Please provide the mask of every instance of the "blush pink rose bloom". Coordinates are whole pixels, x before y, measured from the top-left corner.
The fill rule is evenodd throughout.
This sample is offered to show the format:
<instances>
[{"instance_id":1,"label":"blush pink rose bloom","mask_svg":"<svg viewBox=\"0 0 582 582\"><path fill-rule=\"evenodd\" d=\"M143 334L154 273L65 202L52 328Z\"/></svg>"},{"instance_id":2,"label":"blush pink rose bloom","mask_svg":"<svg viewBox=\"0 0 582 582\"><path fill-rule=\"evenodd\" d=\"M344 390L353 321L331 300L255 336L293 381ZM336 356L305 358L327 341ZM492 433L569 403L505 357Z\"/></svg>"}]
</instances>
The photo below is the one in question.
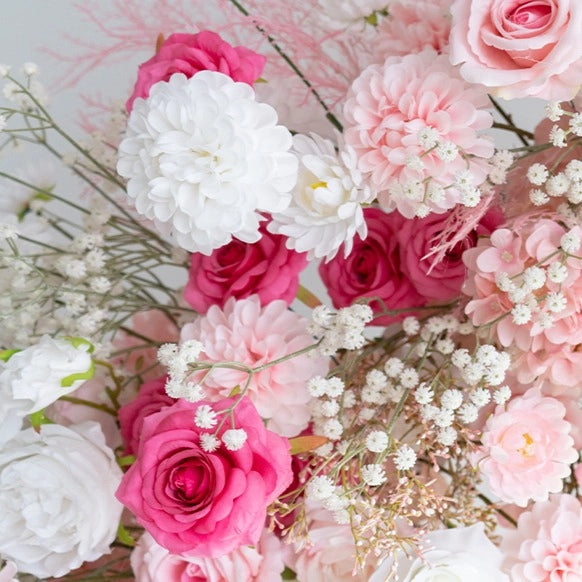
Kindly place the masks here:
<instances>
[{"instance_id":1,"label":"blush pink rose bloom","mask_svg":"<svg viewBox=\"0 0 582 582\"><path fill-rule=\"evenodd\" d=\"M542 396L539 389L533 387L522 396L515 397L505 406L498 406L486 422L482 437L482 446L475 462L491 491L505 502L524 507L530 500L545 501L549 495L562 489L562 480L570 474L570 465L579 458L570 434L571 426L565 419L566 407L555 398Z\"/></svg>"},{"instance_id":2,"label":"blush pink rose bloom","mask_svg":"<svg viewBox=\"0 0 582 582\"><path fill-rule=\"evenodd\" d=\"M200 406L209 405L217 414L234 405L236 399L227 399L214 403L203 401L192 403L182 400L145 418L136 461L124 476L116 494L117 498L134 513L138 521L154 538L159 544L173 553L187 553L193 556L213 558L226 554L245 544L257 544L265 523L267 506L288 486L292 479L290 447L286 439L266 429L255 408L247 398L243 398L232 411L232 421L236 429L244 429L248 437L240 450L232 451L221 445L212 453L202 449L200 438L205 431L194 424L194 415ZM225 422L216 435L219 440L226 429L232 428L230 422Z\"/></svg>"},{"instance_id":3,"label":"blush pink rose bloom","mask_svg":"<svg viewBox=\"0 0 582 582\"><path fill-rule=\"evenodd\" d=\"M198 312L205 313L211 305L223 306L230 297L241 299L257 293L263 306L277 299L285 301L289 306L294 299L299 285L299 274L307 265L306 255L286 248L286 237L268 232L263 222L259 229L261 237L256 243L250 244L234 239L226 245L216 250L209 256L194 252L191 257L188 283L184 290L184 299Z\"/></svg>"},{"instance_id":4,"label":"blush pink rose bloom","mask_svg":"<svg viewBox=\"0 0 582 582\"><path fill-rule=\"evenodd\" d=\"M384 64L368 66L352 84L344 107L345 127L345 143L356 151L359 170L368 178L382 208L388 211L395 209L408 218L433 212L442 213L463 202L468 191L473 192L486 179L489 168L488 158L493 154L493 141L479 132L490 127L494 119L486 109L490 105L484 91L466 83L450 63L446 55L438 54L432 49L426 49L420 53L387 58ZM437 146L447 145L448 155ZM465 176L463 186L459 182L459 175Z\"/></svg>"},{"instance_id":5,"label":"blush pink rose bloom","mask_svg":"<svg viewBox=\"0 0 582 582\"><path fill-rule=\"evenodd\" d=\"M501 544L501 549L505 556L503 565L513 582L582 582L582 505L576 497L566 494L552 495L548 501L535 503L530 510L521 514L518 520L517 529L505 530Z\"/></svg>"},{"instance_id":6,"label":"blush pink rose bloom","mask_svg":"<svg viewBox=\"0 0 582 582\"><path fill-rule=\"evenodd\" d=\"M254 368L302 349L314 343L313 337L307 332L308 320L287 309L286 303L280 300L274 301L262 308L257 294L244 299L229 299L222 310L217 306L211 306L206 315L183 327L181 340L198 340L204 347L198 361L205 362L236 361ZM266 421L269 429L287 437L296 436L307 427L310 417L310 405L312 398L307 389L308 380L317 375L325 376L329 368L329 359L322 357L314 357L310 354L303 354L255 373L251 379L246 394ZM243 386L247 383L248 373L239 370L216 368L203 380L203 387L208 399L215 400L228 396L236 386Z\"/></svg>"},{"instance_id":7,"label":"blush pink rose bloom","mask_svg":"<svg viewBox=\"0 0 582 582\"><path fill-rule=\"evenodd\" d=\"M125 454L130 455L136 455L139 447L139 442L142 432L143 423L146 417L174 404L176 400L168 395L165 389L167 377L163 377L152 380L146 383L141 386L135 399L121 407L118 412L118 416L122 438L125 445Z\"/></svg>"},{"instance_id":8,"label":"blush pink rose bloom","mask_svg":"<svg viewBox=\"0 0 582 582\"><path fill-rule=\"evenodd\" d=\"M196 34L175 33L171 35L164 41L159 50L153 57L139 66L138 78L132 94L126 104L127 111L131 112L134 100L138 98L147 98L151 87L156 83L162 81L168 81L174 73L182 73L188 78L203 70L213 71L222 73L239 82L243 82L251 85L260 77L266 62L266 57L244 47L233 47L214 32L208 31L203 31Z\"/></svg>"},{"instance_id":9,"label":"blush pink rose bloom","mask_svg":"<svg viewBox=\"0 0 582 582\"><path fill-rule=\"evenodd\" d=\"M282 580L281 574L285 567L282 558L281 541L272 533L265 529L256 547L243 546L223 556L215 558L171 554L146 533L141 537L131 556L131 565L137 582L278 582Z\"/></svg>"},{"instance_id":10,"label":"blush pink rose bloom","mask_svg":"<svg viewBox=\"0 0 582 582\"><path fill-rule=\"evenodd\" d=\"M491 92L505 99L528 96L533 96L549 100L566 101L572 99L578 91L582 74L582 44L579 39L582 28L582 4L577 0L456 0L451 9L453 18L450 42L450 52L451 62L456 65L461 64L460 73L469 82L483 85Z\"/></svg>"}]
</instances>

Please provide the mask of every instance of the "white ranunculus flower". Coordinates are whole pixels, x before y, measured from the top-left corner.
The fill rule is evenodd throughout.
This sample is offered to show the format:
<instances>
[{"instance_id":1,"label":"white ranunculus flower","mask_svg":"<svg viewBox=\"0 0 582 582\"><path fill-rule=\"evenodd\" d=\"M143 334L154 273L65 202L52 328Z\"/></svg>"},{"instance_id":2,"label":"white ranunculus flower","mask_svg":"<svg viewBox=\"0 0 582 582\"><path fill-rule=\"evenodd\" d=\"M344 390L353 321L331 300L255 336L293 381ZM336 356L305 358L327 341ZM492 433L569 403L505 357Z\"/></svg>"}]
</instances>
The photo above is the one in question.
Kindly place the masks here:
<instances>
[{"instance_id":1,"label":"white ranunculus flower","mask_svg":"<svg viewBox=\"0 0 582 582\"><path fill-rule=\"evenodd\" d=\"M508 576L501 571L502 553L485 535L483 524L479 523L469 527L434 531L425 536L423 546L427 550L423 552L424 560L416 556L407 557L403 555L399 558L396 573L398 582L509 582ZM386 582L390 573L392 563L390 559L383 562L370 578L368 582Z\"/></svg>"},{"instance_id":2,"label":"white ranunculus flower","mask_svg":"<svg viewBox=\"0 0 582 582\"><path fill-rule=\"evenodd\" d=\"M24 417L45 408L62 396L75 390L85 381L93 375L93 363L89 352L90 344L82 339L78 342L44 336L37 343L23 350L12 354L7 361L0 360L0 443L4 442L17 434L22 426Z\"/></svg>"},{"instance_id":3,"label":"white ranunculus flower","mask_svg":"<svg viewBox=\"0 0 582 582\"><path fill-rule=\"evenodd\" d=\"M88 422L69 428L54 424L41 425L39 434L32 428L21 432L0 449L0 557L16 562L19 572L29 573L41 578L52 576L59 577L76 568L86 561L92 561L109 552L109 546L114 541L123 507L114 497L122 475L112 452L106 445L99 424Z\"/></svg>"},{"instance_id":4,"label":"white ranunculus flower","mask_svg":"<svg viewBox=\"0 0 582 582\"><path fill-rule=\"evenodd\" d=\"M161 233L170 236L182 249L208 254L227 243L234 237L249 244L260 239L258 230L261 212L280 212L288 206L297 177L297 159L290 152L291 134L286 128L277 124L277 114L271 106L256 102L253 89L247 84L233 81L230 77L214 71L201 71L189 79L177 72L168 82L159 82L152 87L147 100L137 99L130 114L126 137L119 146L118 172L128 180L127 191L138 213L153 221Z\"/></svg>"},{"instance_id":5,"label":"white ranunculus flower","mask_svg":"<svg viewBox=\"0 0 582 582\"><path fill-rule=\"evenodd\" d=\"M362 238L366 238L367 230L363 215L362 204L373 202L374 195L364 182L361 173L356 169L357 161L355 153L351 148L336 153L333 143L314 134L310 136L296 135L293 139L293 150L299 160L299 175L290 206L282 212L274 214L268 228L272 232L288 236L287 246L301 252L307 252L310 259L325 257L329 260L336 255L341 245L345 242L344 253L346 257L351 251L356 233Z\"/></svg>"}]
</instances>

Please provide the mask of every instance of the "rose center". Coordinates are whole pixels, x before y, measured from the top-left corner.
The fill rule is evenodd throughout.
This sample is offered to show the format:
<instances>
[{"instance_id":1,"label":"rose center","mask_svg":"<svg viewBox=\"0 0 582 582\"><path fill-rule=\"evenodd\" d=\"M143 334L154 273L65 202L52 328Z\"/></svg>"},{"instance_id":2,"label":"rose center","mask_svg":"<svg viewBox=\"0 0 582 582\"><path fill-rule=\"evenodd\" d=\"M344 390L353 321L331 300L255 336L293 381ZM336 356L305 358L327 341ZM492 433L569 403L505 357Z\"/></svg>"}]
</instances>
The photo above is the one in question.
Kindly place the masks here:
<instances>
[{"instance_id":1,"label":"rose center","mask_svg":"<svg viewBox=\"0 0 582 582\"><path fill-rule=\"evenodd\" d=\"M185 461L185 462L172 470L169 482L174 498L194 504L200 502L208 490L209 484L209 475L205 466L195 459Z\"/></svg>"},{"instance_id":2,"label":"rose center","mask_svg":"<svg viewBox=\"0 0 582 582\"><path fill-rule=\"evenodd\" d=\"M544 27L549 21L552 15L552 8L547 2L533 1L518 6L513 10L506 14L506 18L517 26L530 29L538 29Z\"/></svg>"}]
</instances>

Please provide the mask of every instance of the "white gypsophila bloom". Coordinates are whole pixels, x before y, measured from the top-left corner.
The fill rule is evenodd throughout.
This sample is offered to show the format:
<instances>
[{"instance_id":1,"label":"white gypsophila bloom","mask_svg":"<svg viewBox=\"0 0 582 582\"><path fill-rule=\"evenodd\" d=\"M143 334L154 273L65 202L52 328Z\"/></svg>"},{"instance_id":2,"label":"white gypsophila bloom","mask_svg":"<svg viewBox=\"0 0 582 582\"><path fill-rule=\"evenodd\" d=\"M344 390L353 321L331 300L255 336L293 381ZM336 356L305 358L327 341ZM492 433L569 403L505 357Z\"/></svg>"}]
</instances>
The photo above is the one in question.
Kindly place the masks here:
<instances>
[{"instance_id":1,"label":"white gypsophila bloom","mask_svg":"<svg viewBox=\"0 0 582 582\"><path fill-rule=\"evenodd\" d=\"M388 436L385 431L376 430L369 433L366 438L365 444L367 449L371 452L377 453L381 453L385 451L388 446Z\"/></svg>"},{"instance_id":2,"label":"white gypsophila bloom","mask_svg":"<svg viewBox=\"0 0 582 582\"><path fill-rule=\"evenodd\" d=\"M220 442L218 438L214 435L209 433L202 433L200 436L200 445L202 449L206 452L211 453L217 450L220 446Z\"/></svg>"},{"instance_id":3,"label":"white gypsophila bloom","mask_svg":"<svg viewBox=\"0 0 582 582\"><path fill-rule=\"evenodd\" d=\"M222 441L227 449L233 451L237 451L241 449L244 445L247 439L247 432L243 429L228 429L223 433L222 437Z\"/></svg>"},{"instance_id":4,"label":"white gypsophila bloom","mask_svg":"<svg viewBox=\"0 0 582 582\"><path fill-rule=\"evenodd\" d=\"M543 190L539 189L532 189L529 193L530 200L534 206L541 206L549 202L550 198Z\"/></svg>"},{"instance_id":5,"label":"white gypsophila bloom","mask_svg":"<svg viewBox=\"0 0 582 582\"><path fill-rule=\"evenodd\" d=\"M428 404L432 401L434 397L434 393L431 386L423 381L416 389L414 393L414 397L417 403L422 404L420 405Z\"/></svg>"},{"instance_id":6,"label":"white gypsophila bloom","mask_svg":"<svg viewBox=\"0 0 582 582\"><path fill-rule=\"evenodd\" d=\"M194 419L194 422L197 427L207 429L213 428L217 422L217 414L210 406L206 405L202 405L197 408Z\"/></svg>"},{"instance_id":7,"label":"white gypsophila bloom","mask_svg":"<svg viewBox=\"0 0 582 582\"><path fill-rule=\"evenodd\" d=\"M534 163L528 168L526 176L531 184L538 186L542 185L548 179L549 173L546 166L540 163Z\"/></svg>"},{"instance_id":8,"label":"white gypsophila bloom","mask_svg":"<svg viewBox=\"0 0 582 582\"><path fill-rule=\"evenodd\" d=\"M377 464L366 464L361 469L361 473L364 483L370 486L374 487L382 485L387 479L384 469L381 465Z\"/></svg>"},{"instance_id":9,"label":"white gypsophila bloom","mask_svg":"<svg viewBox=\"0 0 582 582\"><path fill-rule=\"evenodd\" d=\"M420 328L420 323L416 317L411 316L407 316L402 322L402 328L405 334L409 336L415 335L419 332Z\"/></svg>"},{"instance_id":10,"label":"white gypsophila bloom","mask_svg":"<svg viewBox=\"0 0 582 582\"><path fill-rule=\"evenodd\" d=\"M335 400L330 400L321 402L320 410L322 415L326 417L335 417L338 413L340 409L339 403Z\"/></svg>"},{"instance_id":11,"label":"white gypsophila bloom","mask_svg":"<svg viewBox=\"0 0 582 582\"><path fill-rule=\"evenodd\" d=\"M564 252L571 254L575 253L579 250L581 242L579 237L576 233L571 230L566 233L561 237L560 241L560 245Z\"/></svg>"},{"instance_id":12,"label":"white gypsophila bloom","mask_svg":"<svg viewBox=\"0 0 582 582\"><path fill-rule=\"evenodd\" d=\"M324 436L333 441L340 439L343 433L343 427L340 421L336 419L329 419L322 425L322 432Z\"/></svg>"},{"instance_id":13,"label":"white gypsophila bloom","mask_svg":"<svg viewBox=\"0 0 582 582\"><path fill-rule=\"evenodd\" d=\"M323 500L335 494L335 486L333 480L329 477L321 475L310 478L305 491L307 499L314 500Z\"/></svg>"},{"instance_id":14,"label":"white gypsophila bloom","mask_svg":"<svg viewBox=\"0 0 582 582\"><path fill-rule=\"evenodd\" d=\"M493 398L494 402L501 405L508 401L511 398L512 394L510 387L506 385L499 387L494 393Z\"/></svg>"},{"instance_id":15,"label":"white gypsophila bloom","mask_svg":"<svg viewBox=\"0 0 582 582\"><path fill-rule=\"evenodd\" d=\"M440 399L442 407L451 410L455 410L460 407L463 402L463 395L461 391L457 389L448 389L443 392Z\"/></svg>"},{"instance_id":16,"label":"white gypsophila bloom","mask_svg":"<svg viewBox=\"0 0 582 582\"><path fill-rule=\"evenodd\" d=\"M336 0L318 0L318 3L321 8L326 21L335 28L345 28L349 25L365 19L376 12L384 10L389 4L391 0L343 0L341 3Z\"/></svg>"},{"instance_id":17,"label":"white gypsophila bloom","mask_svg":"<svg viewBox=\"0 0 582 582\"><path fill-rule=\"evenodd\" d=\"M109 552L116 535L123 507L114 497L123 473L115 461L114 453L107 447L99 423L87 422L69 428L56 424L43 424L38 433L32 428L21 432L0 449L0 555L15 562L20 572L29 573L41 578L62 576L87 561L92 561Z\"/></svg>"},{"instance_id":18,"label":"white gypsophila bloom","mask_svg":"<svg viewBox=\"0 0 582 582\"><path fill-rule=\"evenodd\" d=\"M456 441L457 435L457 431L452 427L451 426L440 429L437 434L437 441L442 445L446 447L450 447Z\"/></svg>"},{"instance_id":19,"label":"white gypsophila bloom","mask_svg":"<svg viewBox=\"0 0 582 582\"><path fill-rule=\"evenodd\" d=\"M400 358L394 357L390 357L386 362L384 366L384 371L389 378L395 378L399 376L402 372L404 368L404 363Z\"/></svg>"},{"instance_id":20,"label":"white gypsophila bloom","mask_svg":"<svg viewBox=\"0 0 582 582\"><path fill-rule=\"evenodd\" d=\"M345 258L351 252L356 234L363 240L367 234L362 205L372 202L375 197L357 169L357 161L355 153L351 148L346 148L337 153L332 142L315 134L294 136L292 152L296 154L299 161L298 178L290 205L282 212L274 213L268 227L268 231L288 237L287 247L300 252L307 252L308 260L324 258L332 260L343 243Z\"/></svg>"},{"instance_id":21,"label":"white gypsophila bloom","mask_svg":"<svg viewBox=\"0 0 582 582\"><path fill-rule=\"evenodd\" d=\"M6 361L0 360L0 443L5 442L16 435L20 429L25 416L43 409L62 396L72 392L93 375L93 364L89 350L92 346L84 340L76 342L58 338L54 339L45 334L36 344L15 353Z\"/></svg>"},{"instance_id":22,"label":"white gypsophila bloom","mask_svg":"<svg viewBox=\"0 0 582 582\"><path fill-rule=\"evenodd\" d=\"M372 369L367 373L366 378L366 384L372 388L379 390L385 386L387 382L387 378L385 374L381 371L376 369Z\"/></svg>"},{"instance_id":23,"label":"white gypsophila bloom","mask_svg":"<svg viewBox=\"0 0 582 582\"><path fill-rule=\"evenodd\" d=\"M287 208L291 199L290 193L297 180L297 159L289 151L292 141L290 132L284 127L277 125L277 114L271 106L256 102L253 89L247 84L233 81L230 77L214 71L201 71L189 79L182 74L174 74L168 82L158 82L151 88L148 100L136 99L129 118L126 137L119 146L118 173L128 179L127 192L138 213L153 221L161 233L170 236L180 248L209 255L213 250L226 244L234 237L249 244L259 240L260 212L280 212Z\"/></svg>"},{"instance_id":24,"label":"white gypsophila bloom","mask_svg":"<svg viewBox=\"0 0 582 582\"><path fill-rule=\"evenodd\" d=\"M400 382L404 388L413 388L418 385L419 381L418 373L414 369L410 368L406 368L400 373L399 378Z\"/></svg>"},{"instance_id":25,"label":"white gypsophila bloom","mask_svg":"<svg viewBox=\"0 0 582 582\"><path fill-rule=\"evenodd\" d=\"M414 450L410 446L406 445L402 445L397 451L394 456L394 462L396 469L401 471L405 471L409 470L413 468L416 462L417 456Z\"/></svg>"}]
</instances>

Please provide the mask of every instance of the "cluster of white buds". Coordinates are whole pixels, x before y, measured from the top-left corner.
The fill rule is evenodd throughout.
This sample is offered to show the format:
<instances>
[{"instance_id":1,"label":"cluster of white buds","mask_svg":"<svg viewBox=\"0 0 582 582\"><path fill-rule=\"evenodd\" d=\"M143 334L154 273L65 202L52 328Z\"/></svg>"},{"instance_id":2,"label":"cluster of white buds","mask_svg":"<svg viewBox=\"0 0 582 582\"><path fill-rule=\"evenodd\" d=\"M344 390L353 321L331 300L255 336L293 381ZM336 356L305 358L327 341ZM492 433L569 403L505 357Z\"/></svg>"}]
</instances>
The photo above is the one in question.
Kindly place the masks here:
<instances>
[{"instance_id":1,"label":"cluster of white buds","mask_svg":"<svg viewBox=\"0 0 582 582\"><path fill-rule=\"evenodd\" d=\"M203 345L199 342L195 340L189 340L179 344L165 344L160 347L158 351L158 359L160 363L168 368L168 377L165 388L168 395L174 398L183 398L191 402L195 402L204 398L204 392L201 385L190 380L191 371L188 365L196 362L200 354L203 350Z\"/></svg>"},{"instance_id":2,"label":"cluster of white buds","mask_svg":"<svg viewBox=\"0 0 582 582\"><path fill-rule=\"evenodd\" d=\"M373 311L368 305L360 304L355 304L351 306L339 309L336 313L331 312L326 306L318 306L313 310L312 321L309 327L309 333L321 338L317 351L322 355L327 356L334 355L337 351L342 349L353 350L361 348L365 343L364 331L366 324L373 320Z\"/></svg>"},{"instance_id":3,"label":"cluster of white buds","mask_svg":"<svg viewBox=\"0 0 582 582\"><path fill-rule=\"evenodd\" d=\"M539 206L543 205L549 202L551 198L564 197L570 204L580 204L582 201L582 160L575 159L568 162L563 170L559 172L552 172L543 163L535 163L530 165L527 172L527 178L533 187L530 191L530 199L534 205Z\"/></svg>"}]
</instances>

